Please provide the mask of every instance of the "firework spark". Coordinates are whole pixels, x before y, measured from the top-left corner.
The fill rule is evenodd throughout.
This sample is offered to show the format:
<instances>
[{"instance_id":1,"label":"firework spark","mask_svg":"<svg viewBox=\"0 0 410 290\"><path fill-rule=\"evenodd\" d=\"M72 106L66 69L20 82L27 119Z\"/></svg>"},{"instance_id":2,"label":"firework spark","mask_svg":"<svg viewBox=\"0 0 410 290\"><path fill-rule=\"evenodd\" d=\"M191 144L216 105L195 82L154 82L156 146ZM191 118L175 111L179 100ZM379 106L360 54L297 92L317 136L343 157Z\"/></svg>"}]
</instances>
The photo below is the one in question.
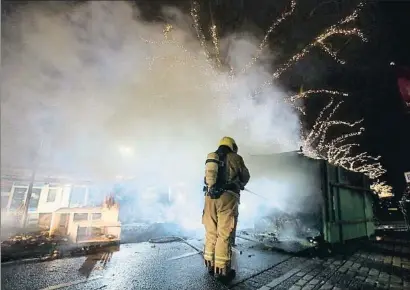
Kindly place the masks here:
<instances>
[{"instance_id":1,"label":"firework spark","mask_svg":"<svg viewBox=\"0 0 410 290\"><path fill-rule=\"evenodd\" d=\"M293 14L294 11L296 6L296 1L292 0L290 2L290 7L288 11L283 12L281 16L275 20L273 24L270 26L265 35L264 38L260 44L259 47L251 61L243 68L241 72L244 73L255 64L260 57L264 49L267 45L270 36L275 29L286 19Z\"/></svg>"},{"instance_id":2,"label":"firework spark","mask_svg":"<svg viewBox=\"0 0 410 290\"><path fill-rule=\"evenodd\" d=\"M319 94L326 94L334 96L348 96L348 93L337 91L331 90L321 89L319 90L311 90L303 91L297 94L286 97L285 96L285 101L292 104L292 106L299 111L304 115L306 115L304 108L300 107L295 104L298 100L307 98L312 95Z\"/></svg>"},{"instance_id":3,"label":"firework spark","mask_svg":"<svg viewBox=\"0 0 410 290\"><path fill-rule=\"evenodd\" d=\"M339 101L334 105L334 96L348 96L347 93L336 91L321 89L319 90L310 90L285 98L285 100L291 103L296 109L305 114L303 108L295 106L297 100L306 98L313 94L329 94L333 97L320 113L311 130L303 136L302 140L303 148L305 155L315 158L321 158L326 160L333 165L342 167L348 170L365 174L371 179L375 179L383 175L386 171L378 161L380 156L374 157L367 154L367 152L356 154L352 151L357 148L360 144L352 143L348 143L349 139L361 135L364 131L363 126L353 132L345 134L331 140L327 140L326 136L330 128L337 125L355 129L363 120L354 122L350 122L335 120L331 120L334 115L344 101ZM330 44L326 43L331 36L358 36L363 42L367 41L363 33L357 28L344 28L343 26L356 20L360 11L365 6L361 2L352 13L335 24L327 28L310 43L284 63L276 70L272 76L272 80L264 83L254 94L255 95L261 92L264 88L273 84L281 75L310 52L314 47L318 47L328 54L337 62L345 65L345 61L339 58L337 52L333 50ZM240 71L244 73L257 62L263 50L266 46L270 35L278 25L293 13L296 6L296 2L292 0L290 5L290 9L282 14L273 24L268 30L257 51L251 61ZM194 21L200 43L206 43L202 38L203 33L199 25L198 10L193 10ZM211 32L214 46L219 49L217 38L216 29L212 23ZM382 186L376 182L379 186L374 188L388 188ZM326 115L333 105L333 109Z\"/></svg>"},{"instance_id":4,"label":"firework spark","mask_svg":"<svg viewBox=\"0 0 410 290\"><path fill-rule=\"evenodd\" d=\"M343 36L358 36L363 42L367 41L367 40L361 30L357 28L340 28L344 25L356 20L358 16L360 11L364 7L363 3L359 3L356 9L349 15L335 24L327 28L324 32L319 35L310 43L306 46L299 52L294 55L287 61L278 67L278 69L274 72L272 76L272 80L264 83L255 93L256 94L260 93L265 87L272 85L273 81L277 79L286 71L308 54L314 47L320 48L332 57L336 61L341 64L345 64L345 61L337 57L337 52L331 49L330 44L324 43L332 36L340 35Z\"/></svg>"},{"instance_id":5,"label":"firework spark","mask_svg":"<svg viewBox=\"0 0 410 290\"><path fill-rule=\"evenodd\" d=\"M191 6L191 15L194 23L194 27L197 34L198 39L203 50L203 52L207 59L211 60L211 56L209 51L207 47L206 39L200 23L199 10L200 12L200 4L196 1L192 1Z\"/></svg>"},{"instance_id":6,"label":"firework spark","mask_svg":"<svg viewBox=\"0 0 410 290\"><path fill-rule=\"evenodd\" d=\"M310 131L303 133L302 140L303 153L310 157L324 159L335 166L339 166L351 171L362 173L375 180L386 172L378 160L381 156L375 157L371 156L366 152L356 154L359 144L350 142L350 140L364 133L364 128L359 126L363 120L349 122L333 119L334 115L343 103L342 99L336 102L334 98L349 95L344 92L322 89L315 90L311 89L285 98L291 105L305 115L303 108L295 106L296 101L305 99L314 94L326 94L331 95L331 100L320 112ZM259 93L262 89L273 84L281 75L309 53L315 47L320 48L341 65L346 62L339 58L337 53L328 42L332 36L357 36L363 41L367 40L358 28L345 28L344 25L353 22L358 16L364 4L360 3L352 13L335 24L327 28L310 43L284 63L273 73L271 81L265 82L255 94ZM192 1L191 14L198 39L204 54L217 68L221 67L219 37L213 19L210 29L210 34L215 52L212 56L208 49L206 38L200 24L199 12L200 6L197 1ZM256 63L266 46L270 36L278 25L288 17L292 15L296 6L296 2L292 0L289 9L283 13L270 27L251 61L240 71L244 73ZM344 134L329 141L327 137L329 130L336 126L343 126L348 129L354 129L355 131ZM378 191L388 190L388 186L377 181L373 185L373 190ZM164 30L165 41L160 44L170 44L168 34L172 27L167 26ZM231 78L235 78L235 72L231 71Z\"/></svg>"},{"instance_id":7,"label":"firework spark","mask_svg":"<svg viewBox=\"0 0 410 290\"><path fill-rule=\"evenodd\" d=\"M220 52L219 47L219 39L216 25L212 24L210 29L213 45L214 45L216 64L218 68L221 66Z\"/></svg>"},{"instance_id":8,"label":"firework spark","mask_svg":"<svg viewBox=\"0 0 410 290\"><path fill-rule=\"evenodd\" d=\"M211 20L210 33L211 37L214 48L214 54L217 68L220 68L222 64L221 62L220 51L219 37L218 34L217 27L215 24L215 23L211 7L211 5L209 6L210 8Z\"/></svg>"},{"instance_id":9,"label":"firework spark","mask_svg":"<svg viewBox=\"0 0 410 290\"><path fill-rule=\"evenodd\" d=\"M297 100L302 98L306 98L313 94L326 94L344 96L348 96L348 93L337 91L331 90L322 89L318 90L310 90L304 91L286 98L293 102Z\"/></svg>"},{"instance_id":10,"label":"firework spark","mask_svg":"<svg viewBox=\"0 0 410 290\"><path fill-rule=\"evenodd\" d=\"M336 52L331 50L331 48L325 42L329 37L337 35L348 36L358 36L361 40L365 42L367 40L361 30L357 28L347 29L339 27L351 22L357 19L360 11L363 7L363 3L359 3L356 9L349 15L337 23L327 28L324 32L319 35L310 43L298 53L292 56L290 59L277 69L273 75L273 78L276 79L284 72L292 66L307 54L314 47L318 47L322 49L334 58L339 63L343 64L346 62L338 58Z\"/></svg>"}]
</instances>

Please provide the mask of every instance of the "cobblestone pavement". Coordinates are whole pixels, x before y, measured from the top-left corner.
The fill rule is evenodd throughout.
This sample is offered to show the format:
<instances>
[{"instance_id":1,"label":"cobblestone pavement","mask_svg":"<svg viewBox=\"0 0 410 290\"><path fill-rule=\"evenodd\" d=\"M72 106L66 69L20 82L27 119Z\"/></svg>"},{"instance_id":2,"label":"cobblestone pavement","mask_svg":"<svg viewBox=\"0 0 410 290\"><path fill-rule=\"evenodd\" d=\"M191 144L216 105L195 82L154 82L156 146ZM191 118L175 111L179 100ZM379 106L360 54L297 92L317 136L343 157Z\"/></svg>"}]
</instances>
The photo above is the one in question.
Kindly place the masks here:
<instances>
[{"instance_id":1,"label":"cobblestone pavement","mask_svg":"<svg viewBox=\"0 0 410 290\"><path fill-rule=\"evenodd\" d=\"M410 241L398 241L390 242L368 242L362 245L353 254L336 256L329 258L293 257L272 268L250 278L229 288L237 290L246 289L258 289L262 290L277 289L283 290L287 289L296 290L301 289L305 290L318 289L410 289Z\"/></svg>"}]
</instances>

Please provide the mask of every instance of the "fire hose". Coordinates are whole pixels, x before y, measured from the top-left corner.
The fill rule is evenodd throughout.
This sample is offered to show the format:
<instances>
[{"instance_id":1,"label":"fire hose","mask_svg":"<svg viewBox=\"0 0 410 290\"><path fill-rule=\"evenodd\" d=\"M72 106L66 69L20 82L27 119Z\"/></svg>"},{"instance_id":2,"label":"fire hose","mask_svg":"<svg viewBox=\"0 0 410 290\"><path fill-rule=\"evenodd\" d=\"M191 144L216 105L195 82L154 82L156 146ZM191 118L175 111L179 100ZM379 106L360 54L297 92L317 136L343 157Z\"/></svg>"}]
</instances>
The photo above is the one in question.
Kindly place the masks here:
<instances>
[{"instance_id":1,"label":"fire hose","mask_svg":"<svg viewBox=\"0 0 410 290\"><path fill-rule=\"evenodd\" d=\"M179 241L184 243L188 245L198 251L202 253L202 250L201 250L187 242L184 238L177 236L163 236L165 237L152 238L147 241L150 243L168 243L177 242ZM244 188L244 191L248 192L254 195L264 199L268 199L267 198L252 191L246 188Z\"/></svg>"},{"instance_id":2,"label":"fire hose","mask_svg":"<svg viewBox=\"0 0 410 290\"><path fill-rule=\"evenodd\" d=\"M165 237L152 238L148 240L149 243L158 244L163 243L182 242L197 251L197 254L203 254L203 251L197 247L188 242L184 238L177 236L163 236ZM261 198L266 199L268 199L267 198L252 191L246 188L244 188L244 192L245 191ZM237 249L233 247L232 246L232 250L240 254L242 254L242 252Z\"/></svg>"},{"instance_id":3,"label":"fire hose","mask_svg":"<svg viewBox=\"0 0 410 290\"><path fill-rule=\"evenodd\" d=\"M245 191L259 197L268 200L266 199L269 199L264 196L258 194L246 188L244 188L244 192Z\"/></svg>"},{"instance_id":4,"label":"fire hose","mask_svg":"<svg viewBox=\"0 0 410 290\"><path fill-rule=\"evenodd\" d=\"M147 241L150 243L165 243L178 242L182 242L186 244L190 247L194 249L199 253L202 254L203 252L202 250L188 242L183 238L178 236L163 236L165 237L152 238Z\"/></svg>"},{"instance_id":5,"label":"fire hose","mask_svg":"<svg viewBox=\"0 0 410 290\"><path fill-rule=\"evenodd\" d=\"M148 240L149 243L163 243L180 242L184 243L195 250L197 252L195 253L191 253L185 254L181 256L172 258L172 259L176 259L185 257L190 256L194 254L198 254L203 255L203 250L202 250L196 246L195 246L187 241L183 238L178 236L166 236L162 237L154 238ZM232 247L232 250L237 253L241 255L242 253L243 252L234 247Z\"/></svg>"}]
</instances>

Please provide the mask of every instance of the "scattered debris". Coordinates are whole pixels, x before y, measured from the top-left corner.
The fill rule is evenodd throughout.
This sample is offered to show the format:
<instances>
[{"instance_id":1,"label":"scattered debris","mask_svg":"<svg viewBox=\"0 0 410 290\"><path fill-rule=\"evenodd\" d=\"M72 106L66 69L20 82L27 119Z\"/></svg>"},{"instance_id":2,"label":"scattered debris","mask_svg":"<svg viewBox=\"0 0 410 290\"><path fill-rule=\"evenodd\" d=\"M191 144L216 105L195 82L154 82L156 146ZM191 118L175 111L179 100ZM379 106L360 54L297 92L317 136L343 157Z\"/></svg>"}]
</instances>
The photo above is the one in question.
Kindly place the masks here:
<instances>
[{"instance_id":1,"label":"scattered debris","mask_svg":"<svg viewBox=\"0 0 410 290\"><path fill-rule=\"evenodd\" d=\"M55 259L61 257L65 251L65 249L70 249L70 241L64 236L60 236L56 235L50 236L48 231L43 231L39 230L25 233L21 233L15 234L6 239L1 242L1 261L4 262L32 258L38 258L45 260Z\"/></svg>"},{"instance_id":2,"label":"scattered debris","mask_svg":"<svg viewBox=\"0 0 410 290\"><path fill-rule=\"evenodd\" d=\"M58 245L69 243L66 238L58 236L49 236L48 231L39 231L37 232L18 234L11 236L7 239L1 242L2 260L6 260L11 259L15 256L17 257L23 253L31 251L35 252L38 251L47 251L46 255L47 254L51 255L51 257L56 257L59 253L55 249L58 243Z\"/></svg>"}]
</instances>

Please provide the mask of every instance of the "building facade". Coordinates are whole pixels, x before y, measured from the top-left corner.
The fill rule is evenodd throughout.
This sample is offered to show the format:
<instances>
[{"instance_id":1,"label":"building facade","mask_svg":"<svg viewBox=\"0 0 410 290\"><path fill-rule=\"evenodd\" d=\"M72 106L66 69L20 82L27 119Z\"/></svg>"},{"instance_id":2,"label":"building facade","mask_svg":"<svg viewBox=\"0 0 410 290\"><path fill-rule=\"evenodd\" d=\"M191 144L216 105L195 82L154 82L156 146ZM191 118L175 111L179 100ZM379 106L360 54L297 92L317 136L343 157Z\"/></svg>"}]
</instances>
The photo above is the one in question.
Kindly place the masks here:
<instances>
[{"instance_id":1,"label":"building facade","mask_svg":"<svg viewBox=\"0 0 410 290\"><path fill-rule=\"evenodd\" d=\"M121 222L126 223L141 222L184 221L187 214L180 211L189 211L184 205L187 193L194 192L197 188L189 188L183 183L177 183L173 186L145 184L143 180L129 182L115 178L110 182L97 182L55 174L56 170L50 170L54 175L41 171L36 175L28 210L27 225L45 227L50 225L52 213L64 208L93 207L98 207L102 206L104 199L107 195L113 195L121 208L120 215ZM27 170L1 170L1 210L2 226L18 226L21 222L21 216L29 189L32 171ZM196 205L192 211L201 212L201 205Z\"/></svg>"},{"instance_id":2,"label":"building facade","mask_svg":"<svg viewBox=\"0 0 410 290\"><path fill-rule=\"evenodd\" d=\"M71 178L60 176L54 176L42 172L37 174L33 186L28 212L28 225L43 224L48 224L51 218L51 214L61 208L92 206L100 206L103 201L102 193L95 190L90 182L86 181L75 181ZM31 177L31 172L24 169L2 169L1 184L1 211L2 225L16 226L19 222L23 208L29 189ZM90 197L91 193L95 196Z\"/></svg>"}]
</instances>

